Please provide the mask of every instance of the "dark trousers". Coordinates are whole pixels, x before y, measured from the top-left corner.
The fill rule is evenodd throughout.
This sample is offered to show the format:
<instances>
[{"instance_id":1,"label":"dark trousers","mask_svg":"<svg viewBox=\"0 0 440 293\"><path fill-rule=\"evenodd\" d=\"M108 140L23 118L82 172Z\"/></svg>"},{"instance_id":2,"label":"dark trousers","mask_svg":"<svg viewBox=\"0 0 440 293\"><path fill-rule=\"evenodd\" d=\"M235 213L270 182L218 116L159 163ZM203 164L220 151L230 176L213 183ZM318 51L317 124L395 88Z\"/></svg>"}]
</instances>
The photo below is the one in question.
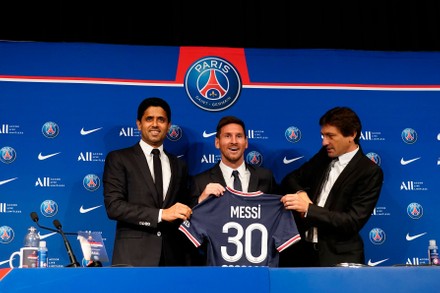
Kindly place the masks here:
<instances>
[{"instance_id":1,"label":"dark trousers","mask_svg":"<svg viewBox=\"0 0 440 293\"><path fill-rule=\"evenodd\" d=\"M280 254L280 258L279 267L320 267L319 256L319 244L315 243L308 242L302 239L301 241L291 246L282 252Z\"/></svg>"}]
</instances>

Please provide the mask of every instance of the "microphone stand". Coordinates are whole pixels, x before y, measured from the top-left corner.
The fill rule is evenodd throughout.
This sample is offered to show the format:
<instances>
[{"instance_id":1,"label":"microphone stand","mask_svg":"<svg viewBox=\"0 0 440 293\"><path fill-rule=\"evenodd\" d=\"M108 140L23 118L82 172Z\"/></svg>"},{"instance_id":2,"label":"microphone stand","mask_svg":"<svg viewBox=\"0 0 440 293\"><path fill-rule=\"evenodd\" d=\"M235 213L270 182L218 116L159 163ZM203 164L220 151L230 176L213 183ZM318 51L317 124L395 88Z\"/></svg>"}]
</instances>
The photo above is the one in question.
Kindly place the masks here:
<instances>
[{"instance_id":1,"label":"microphone stand","mask_svg":"<svg viewBox=\"0 0 440 293\"><path fill-rule=\"evenodd\" d=\"M77 260L73 252L69 242L62 229L61 223L57 220L54 220L53 223L55 227L61 235L63 238L64 242L69 258L71 262L70 264L65 267L80 267L80 265Z\"/></svg>"}]
</instances>

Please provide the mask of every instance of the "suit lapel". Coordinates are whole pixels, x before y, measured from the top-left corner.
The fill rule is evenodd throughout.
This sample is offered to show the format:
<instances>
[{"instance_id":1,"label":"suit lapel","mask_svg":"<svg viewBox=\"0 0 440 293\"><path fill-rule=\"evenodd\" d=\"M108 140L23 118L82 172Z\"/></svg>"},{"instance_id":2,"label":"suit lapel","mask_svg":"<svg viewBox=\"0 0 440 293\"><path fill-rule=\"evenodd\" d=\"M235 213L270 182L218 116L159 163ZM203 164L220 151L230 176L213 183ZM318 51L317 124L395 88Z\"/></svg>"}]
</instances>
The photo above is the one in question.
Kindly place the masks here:
<instances>
[{"instance_id":1,"label":"suit lapel","mask_svg":"<svg viewBox=\"0 0 440 293\"><path fill-rule=\"evenodd\" d=\"M352 172L356 170L356 167L359 161L364 155L361 149L359 149L359 150L348 164L344 169L335 182L331 190L330 191L328 198L326 202L325 207L329 207L333 200L333 194L337 194L339 189L344 185L345 185L346 180L352 175Z\"/></svg>"},{"instance_id":2,"label":"suit lapel","mask_svg":"<svg viewBox=\"0 0 440 293\"><path fill-rule=\"evenodd\" d=\"M222 186L226 186L226 183L223 176L222 172L220 168L219 163L218 163L211 169L210 174L210 182L217 182L221 184Z\"/></svg>"},{"instance_id":3,"label":"suit lapel","mask_svg":"<svg viewBox=\"0 0 440 293\"><path fill-rule=\"evenodd\" d=\"M259 178L255 168L253 166L246 164L246 168L249 170L250 174L250 179L248 189L249 193L250 192L258 191L259 187Z\"/></svg>"},{"instance_id":4,"label":"suit lapel","mask_svg":"<svg viewBox=\"0 0 440 293\"><path fill-rule=\"evenodd\" d=\"M136 158L135 161L141 171L142 177L144 178L144 182L146 183L147 188L153 196L157 207L161 207L163 202L159 202L159 197L156 190L155 184L148 165L147 161L143 152L142 149L138 143L134 147L134 154Z\"/></svg>"},{"instance_id":5,"label":"suit lapel","mask_svg":"<svg viewBox=\"0 0 440 293\"><path fill-rule=\"evenodd\" d=\"M175 200L172 198L173 194L172 192L174 189L175 184L176 186L176 175L179 172L178 167L177 158L167 152L164 151L168 157L170 164L171 176L169 186L166 192L165 202L164 200L163 206L166 206L168 202Z\"/></svg>"}]
</instances>

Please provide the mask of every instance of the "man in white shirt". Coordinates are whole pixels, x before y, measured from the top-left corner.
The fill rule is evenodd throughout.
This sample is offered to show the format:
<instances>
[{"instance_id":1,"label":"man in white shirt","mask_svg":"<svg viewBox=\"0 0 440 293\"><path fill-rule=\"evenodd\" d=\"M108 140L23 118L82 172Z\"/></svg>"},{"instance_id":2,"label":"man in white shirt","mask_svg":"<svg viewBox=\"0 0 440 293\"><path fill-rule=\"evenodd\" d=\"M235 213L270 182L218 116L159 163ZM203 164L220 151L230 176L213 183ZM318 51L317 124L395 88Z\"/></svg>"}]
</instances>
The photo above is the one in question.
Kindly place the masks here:
<instances>
[{"instance_id":1,"label":"man in white shirt","mask_svg":"<svg viewBox=\"0 0 440 293\"><path fill-rule=\"evenodd\" d=\"M319 123L321 127L322 147L318 153L300 167L285 176L281 183L284 196L282 201L286 209L293 211L303 240L280 256L280 266L332 266L342 263L365 264L363 241L359 233L370 217L379 198L383 182L383 170L371 160L365 156L359 143L361 132L361 121L354 111L346 107L336 107L326 112L320 119Z\"/></svg>"}]
</instances>

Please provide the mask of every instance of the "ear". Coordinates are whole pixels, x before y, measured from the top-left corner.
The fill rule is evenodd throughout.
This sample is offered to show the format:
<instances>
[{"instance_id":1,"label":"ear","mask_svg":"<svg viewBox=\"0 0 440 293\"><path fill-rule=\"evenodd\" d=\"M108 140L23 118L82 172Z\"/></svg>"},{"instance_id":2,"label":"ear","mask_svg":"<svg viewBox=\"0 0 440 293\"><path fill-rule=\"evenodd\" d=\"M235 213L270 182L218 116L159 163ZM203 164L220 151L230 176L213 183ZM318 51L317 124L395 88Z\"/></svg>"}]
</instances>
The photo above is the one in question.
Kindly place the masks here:
<instances>
[{"instance_id":1,"label":"ear","mask_svg":"<svg viewBox=\"0 0 440 293\"><path fill-rule=\"evenodd\" d=\"M357 135L357 132L354 132L353 135L350 136L350 141L353 142L354 142Z\"/></svg>"},{"instance_id":2,"label":"ear","mask_svg":"<svg viewBox=\"0 0 440 293\"><path fill-rule=\"evenodd\" d=\"M215 147L218 149L220 149L219 140L216 136L215 141Z\"/></svg>"},{"instance_id":3,"label":"ear","mask_svg":"<svg viewBox=\"0 0 440 293\"><path fill-rule=\"evenodd\" d=\"M141 122L138 120L136 120L136 124L139 131L141 130Z\"/></svg>"}]
</instances>

